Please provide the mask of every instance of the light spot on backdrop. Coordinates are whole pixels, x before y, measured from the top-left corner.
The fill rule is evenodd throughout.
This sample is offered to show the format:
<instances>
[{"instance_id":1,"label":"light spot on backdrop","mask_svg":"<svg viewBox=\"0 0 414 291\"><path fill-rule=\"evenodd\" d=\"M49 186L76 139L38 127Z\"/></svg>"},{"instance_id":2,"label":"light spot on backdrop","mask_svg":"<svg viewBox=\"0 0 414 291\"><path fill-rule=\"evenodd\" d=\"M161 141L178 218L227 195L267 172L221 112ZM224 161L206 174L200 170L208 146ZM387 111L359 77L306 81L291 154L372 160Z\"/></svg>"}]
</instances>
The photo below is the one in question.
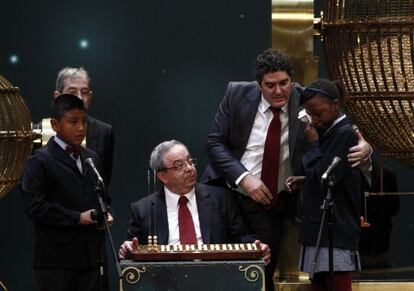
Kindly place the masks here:
<instances>
[{"instance_id":1,"label":"light spot on backdrop","mask_svg":"<svg viewBox=\"0 0 414 291\"><path fill-rule=\"evenodd\" d=\"M15 65L19 62L19 58L18 55L14 54L10 55L9 59L9 63L13 65Z\"/></svg>"},{"instance_id":2,"label":"light spot on backdrop","mask_svg":"<svg viewBox=\"0 0 414 291\"><path fill-rule=\"evenodd\" d=\"M79 47L82 49L87 49L89 46L89 41L86 39L81 39L79 42Z\"/></svg>"}]
</instances>

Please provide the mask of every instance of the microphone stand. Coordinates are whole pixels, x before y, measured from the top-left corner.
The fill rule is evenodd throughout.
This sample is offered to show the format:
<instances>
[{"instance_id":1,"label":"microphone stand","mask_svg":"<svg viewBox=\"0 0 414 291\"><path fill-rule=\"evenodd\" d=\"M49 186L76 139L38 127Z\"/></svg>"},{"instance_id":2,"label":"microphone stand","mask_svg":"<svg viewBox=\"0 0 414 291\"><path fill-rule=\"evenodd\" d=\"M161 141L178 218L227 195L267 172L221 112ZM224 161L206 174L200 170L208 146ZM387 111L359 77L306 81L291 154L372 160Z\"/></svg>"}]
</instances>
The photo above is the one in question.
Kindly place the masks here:
<instances>
[{"instance_id":1,"label":"microphone stand","mask_svg":"<svg viewBox=\"0 0 414 291\"><path fill-rule=\"evenodd\" d=\"M333 276L334 272L333 259L333 239L334 217L334 211L332 197L333 188L335 185L335 181L334 175L330 175L332 176L328 176L327 187L328 185L327 193L323 202L321 206L321 210L323 211L322 218L320 225L316 246L316 250L312 262L312 271L310 274L310 279L313 279L316 271L317 262L317 258L319 253L320 245L324 229L325 221L327 226L328 242L328 247L329 269L329 279L328 290L333 291ZM321 184L321 191L323 191L324 182L322 179Z\"/></svg>"},{"instance_id":2,"label":"microphone stand","mask_svg":"<svg viewBox=\"0 0 414 291\"><path fill-rule=\"evenodd\" d=\"M109 225L107 219L107 214L108 214L106 201L103 200L103 197L107 197L106 187L105 186L103 180L98 179L94 190L97 194L99 204L98 217L98 223L102 225L102 229L107 235L107 237L110 243L110 246L115 263L116 268L117 270L119 282L120 281L122 280L122 274L120 265L116 252L114 245L113 239L110 230ZM103 224L100 223L103 222ZM103 252L103 247L102 250Z\"/></svg>"}]
</instances>

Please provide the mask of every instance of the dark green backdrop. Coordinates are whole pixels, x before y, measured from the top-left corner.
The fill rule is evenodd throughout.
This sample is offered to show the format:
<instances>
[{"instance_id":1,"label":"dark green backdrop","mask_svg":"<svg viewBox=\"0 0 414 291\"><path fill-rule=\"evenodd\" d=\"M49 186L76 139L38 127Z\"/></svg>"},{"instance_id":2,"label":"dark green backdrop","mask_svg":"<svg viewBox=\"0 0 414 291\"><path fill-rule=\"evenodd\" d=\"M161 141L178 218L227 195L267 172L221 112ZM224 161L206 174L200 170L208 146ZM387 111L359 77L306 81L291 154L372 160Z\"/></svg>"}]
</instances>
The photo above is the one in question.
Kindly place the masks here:
<instances>
[{"instance_id":1,"label":"dark green backdrop","mask_svg":"<svg viewBox=\"0 0 414 291\"><path fill-rule=\"evenodd\" d=\"M111 228L117 247L123 241L129 214L129 203L147 194L147 162L151 149L161 141L174 138L187 144L192 154L200 160L198 169L201 173L207 163L203 144L219 102L223 95L226 83L231 80L252 80L252 66L255 56L270 45L271 0L216 0L206 1L182 0L138 1L132 0L110 1L106 0L62 1L44 0L32 1L14 0L1 2L0 74L19 87L32 115L33 121L38 121L48 114L57 71L65 66L83 66L91 73L94 96L90 114L113 125L116 137L113 180L110 189L116 214L116 224ZM10 290L34 290L31 266L33 251L31 222L26 218L18 191L14 190L0 201L0 278ZM398 216L394 236L399 239L398 250L393 251L399 265L406 266L413 262L413 252L409 252L413 234L413 220L410 210L414 200L409 197L403 200L401 212ZM412 190L412 184L409 180L410 172L396 163L391 163L398 168L403 191ZM89 40L89 49L81 49L77 43L84 38ZM116 291L115 272L111 266L111 288ZM10 64L8 58L16 53L20 61L16 64ZM317 44L316 52L322 56L322 48ZM321 76L327 76L323 66Z\"/></svg>"},{"instance_id":2,"label":"dark green backdrop","mask_svg":"<svg viewBox=\"0 0 414 291\"><path fill-rule=\"evenodd\" d=\"M187 144L192 154L200 159L199 173L207 163L203 144L218 104L223 95L226 84L229 80L252 79L252 66L255 56L270 45L270 1L228 0L197 1L191 0L172 1L168 0L152 1L123 0L119 1L58 1L50 0L32 1L14 0L1 2L0 74L19 87L34 120L37 121L48 114L57 71L65 66L83 66L91 73L94 96L90 114L113 125L116 141L113 180L110 188L117 222L111 229L117 246L123 241L129 216L129 203L147 194L147 168L149 155L153 147L163 140L175 138ZM32 259L32 227L23 210L19 193L15 189L0 201L0 278L10 290L33 290ZM83 38L88 39L90 46L85 50L79 49L78 41ZM20 62L13 66L7 61L11 54L18 54ZM113 290L117 286L112 279Z\"/></svg>"}]
</instances>

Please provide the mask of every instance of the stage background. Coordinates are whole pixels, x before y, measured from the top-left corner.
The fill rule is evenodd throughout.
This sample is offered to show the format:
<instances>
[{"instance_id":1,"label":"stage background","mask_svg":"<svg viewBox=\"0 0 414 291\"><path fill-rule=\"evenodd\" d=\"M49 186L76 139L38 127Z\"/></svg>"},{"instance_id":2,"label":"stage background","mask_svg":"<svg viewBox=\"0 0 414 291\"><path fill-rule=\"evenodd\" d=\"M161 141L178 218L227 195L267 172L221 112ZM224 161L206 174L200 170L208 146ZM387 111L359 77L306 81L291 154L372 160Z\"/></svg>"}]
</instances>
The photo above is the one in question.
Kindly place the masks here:
<instances>
[{"instance_id":1,"label":"stage background","mask_svg":"<svg viewBox=\"0 0 414 291\"><path fill-rule=\"evenodd\" d=\"M123 242L129 217L129 204L148 194L147 175L149 154L155 145L164 140L177 139L188 145L193 156L199 158L198 172L200 176L207 163L204 142L228 81L253 79L252 69L255 57L270 45L271 1L231 0L213 0L206 2L184 0L178 1L92 0L61 2L49 0L35 1L12 0L2 2L0 61L0 74L21 89L21 93L32 114L32 121L37 122L48 115L57 72L65 66L83 66L88 70L92 79L93 99L89 114L113 125L116 140L113 176L110 189L112 196L116 222L111 229L117 247ZM0 278L10 290L34 290L32 266L33 246L32 224L25 214L18 190L14 189L0 201ZM400 213L394 219L392 254L395 266L411 266L414 261L414 253L410 248L413 242L414 217L410 214L414 204L414 198L402 197ZM413 191L413 183L410 179L412 172L392 160L390 163L398 173L401 191ZM115 268L111 266L111 290L117 290ZM319 42L314 49L323 61L323 51ZM321 66L321 76L328 77L322 61ZM80 40L88 40L87 49L80 46ZM13 63L10 59L14 54L19 61Z\"/></svg>"}]
</instances>

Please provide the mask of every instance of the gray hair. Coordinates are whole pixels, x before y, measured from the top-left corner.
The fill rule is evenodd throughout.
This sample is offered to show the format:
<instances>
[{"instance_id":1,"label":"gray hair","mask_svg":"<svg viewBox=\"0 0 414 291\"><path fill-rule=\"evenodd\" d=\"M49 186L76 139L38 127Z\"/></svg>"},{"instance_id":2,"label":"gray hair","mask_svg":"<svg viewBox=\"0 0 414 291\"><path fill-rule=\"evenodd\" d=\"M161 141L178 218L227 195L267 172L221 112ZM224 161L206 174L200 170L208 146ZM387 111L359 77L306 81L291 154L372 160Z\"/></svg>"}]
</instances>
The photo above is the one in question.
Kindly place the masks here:
<instances>
[{"instance_id":1,"label":"gray hair","mask_svg":"<svg viewBox=\"0 0 414 291\"><path fill-rule=\"evenodd\" d=\"M158 172L163 170L164 168L165 170L164 157L165 153L169 151L173 146L177 145L181 145L185 147L186 147L184 144L176 140L168 140L170 141L165 141L157 145L152 152L150 156L150 160L149 162L150 166L154 172Z\"/></svg>"},{"instance_id":2,"label":"gray hair","mask_svg":"<svg viewBox=\"0 0 414 291\"><path fill-rule=\"evenodd\" d=\"M77 68L70 67L66 67L64 68L58 72L58 75L56 81L56 91L62 92L64 88L64 80L67 79L77 78L86 79L89 85L90 81L90 78L88 73L83 67Z\"/></svg>"}]
</instances>

